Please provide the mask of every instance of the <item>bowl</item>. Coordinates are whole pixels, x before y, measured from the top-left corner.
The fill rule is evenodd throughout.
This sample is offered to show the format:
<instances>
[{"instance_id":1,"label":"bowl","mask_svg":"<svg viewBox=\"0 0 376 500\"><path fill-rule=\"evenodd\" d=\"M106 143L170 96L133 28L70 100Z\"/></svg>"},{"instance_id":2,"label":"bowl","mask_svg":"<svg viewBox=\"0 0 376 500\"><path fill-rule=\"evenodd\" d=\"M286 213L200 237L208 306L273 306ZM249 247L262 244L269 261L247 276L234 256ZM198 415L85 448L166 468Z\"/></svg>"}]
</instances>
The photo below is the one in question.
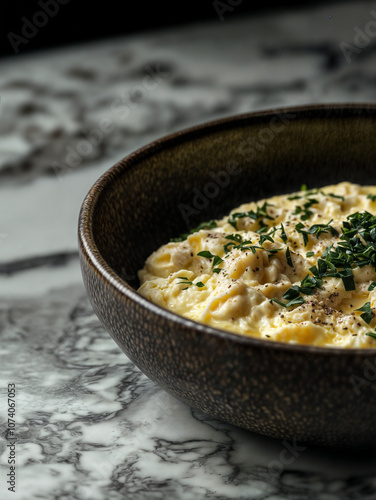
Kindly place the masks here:
<instances>
[{"instance_id":1,"label":"bowl","mask_svg":"<svg viewBox=\"0 0 376 500\"><path fill-rule=\"evenodd\" d=\"M118 345L139 369L157 384L178 399L208 415L248 430L271 437L314 445L349 448L372 448L376 442L376 427L374 421L376 386L376 350L317 347L268 341L219 330L179 316L152 303L137 293L137 273L150 253L174 237L209 219L221 217L244 202L299 190L302 183L312 188L345 181L363 184L376 184L376 105L348 104L297 107L271 110L234 116L204 124L163 137L129 155L107 171L93 186L83 202L79 218L79 241L81 269L88 296L98 317Z\"/></svg>"}]
</instances>

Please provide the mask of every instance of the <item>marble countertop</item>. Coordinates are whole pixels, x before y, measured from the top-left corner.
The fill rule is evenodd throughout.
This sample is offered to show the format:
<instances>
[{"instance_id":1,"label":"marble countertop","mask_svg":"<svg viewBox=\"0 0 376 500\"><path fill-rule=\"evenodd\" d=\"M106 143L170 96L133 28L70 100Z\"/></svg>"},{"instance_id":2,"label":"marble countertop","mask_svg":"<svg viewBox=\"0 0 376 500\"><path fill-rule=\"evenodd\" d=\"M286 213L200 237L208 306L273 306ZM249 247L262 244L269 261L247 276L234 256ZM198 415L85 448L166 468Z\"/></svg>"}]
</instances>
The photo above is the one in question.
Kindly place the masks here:
<instances>
[{"instance_id":1,"label":"marble countertop","mask_svg":"<svg viewBox=\"0 0 376 500\"><path fill-rule=\"evenodd\" d=\"M241 112L291 105L330 102L376 102L376 37L372 2L358 1L236 18L229 12L220 20L34 54L20 54L0 62L0 423L0 499L36 499L145 500L169 499L347 500L376 499L376 457L338 453L260 437L203 415L172 398L141 373L116 346L92 311L83 286L78 262L76 229L78 213L83 198L98 176L122 157L157 137L201 122ZM8 388L14 388L15 431L10 438ZM15 492L9 490L10 457L13 449L16 454ZM370 34L359 39L359 30Z\"/></svg>"}]
</instances>

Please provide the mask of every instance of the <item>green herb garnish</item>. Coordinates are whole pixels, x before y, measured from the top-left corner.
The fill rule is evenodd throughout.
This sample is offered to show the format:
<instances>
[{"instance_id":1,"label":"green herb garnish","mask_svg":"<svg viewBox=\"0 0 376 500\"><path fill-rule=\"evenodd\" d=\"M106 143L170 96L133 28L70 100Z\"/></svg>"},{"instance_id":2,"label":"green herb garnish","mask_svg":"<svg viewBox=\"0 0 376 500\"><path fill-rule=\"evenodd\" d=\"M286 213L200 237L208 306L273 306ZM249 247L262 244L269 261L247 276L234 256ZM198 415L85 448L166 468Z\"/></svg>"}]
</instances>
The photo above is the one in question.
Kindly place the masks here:
<instances>
[{"instance_id":1,"label":"green herb garnish","mask_svg":"<svg viewBox=\"0 0 376 500\"><path fill-rule=\"evenodd\" d=\"M267 212L267 207L274 206L266 202L260 207L257 207L256 211L251 210L247 212L238 212L231 214L229 218L228 217L228 222L237 230L237 220L240 218L248 217L256 221L261 221L264 219L274 220L274 218L270 216ZM266 224L260 224L263 226Z\"/></svg>"},{"instance_id":2,"label":"green herb garnish","mask_svg":"<svg viewBox=\"0 0 376 500\"><path fill-rule=\"evenodd\" d=\"M312 199L308 198L308 201L304 203L302 207L298 205L292 215L296 215L300 214L300 219L304 221L309 219L313 213L310 209L311 206L318 203L317 199Z\"/></svg>"},{"instance_id":3,"label":"green herb garnish","mask_svg":"<svg viewBox=\"0 0 376 500\"><path fill-rule=\"evenodd\" d=\"M321 288L322 286L322 279L319 278L314 276L310 276L307 274L301 282L300 287L299 285L300 292L307 295L311 295L315 292L315 288Z\"/></svg>"},{"instance_id":4,"label":"green herb garnish","mask_svg":"<svg viewBox=\"0 0 376 500\"><path fill-rule=\"evenodd\" d=\"M369 336L376 340L376 330L375 328L375 332L366 332L365 335L368 336Z\"/></svg>"},{"instance_id":5,"label":"green herb garnish","mask_svg":"<svg viewBox=\"0 0 376 500\"><path fill-rule=\"evenodd\" d=\"M311 226L311 227L307 229L302 229L306 227L302 223L298 223L295 228L303 237L305 247L308 243L309 238L308 237L309 235L314 236L317 238L323 233L326 233L330 231L333 236L338 237L339 235L338 231L334 227L330 225L332 221L331 219L328 224L315 224Z\"/></svg>"},{"instance_id":6,"label":"green herb garnish","mask_svg":"<svg viewBox=\"0 0 376 500\"><path fill-rule=\"evenodd\" d=\"M209 251L202 251L197 254L199 256L200 256L210 259L216 256Z\"/></svg>"},{"instance_id":7,"label":"green herb garnish","mask_svg":"<svg viewBox=\"0 0 376 500\"><path fill-rule=\"evenodd\" d=\"M273 237L278 228L272 228L268 233L264 232L264 234L261 234L259 240L259 244L262 245L267 240L271 242L275 242L274 241Z\"/></svg>"},{"instance_id":8,"label":"green herb garnish","mask_svg":"<svg viewBox=\"0 0 376 500\"><path fill-rule=\"evenodd\" d=\"M376 216L366 212L357 212L348 216L346 220L342 222L342 233L335 249L333 244L327 247L315 265L310 268L311 273L321 279L327 277L336 277L342 279L346 291L355 290L355 283L352 268L357 266L362 267L368 265L372 265L376 270ZM317 237L321 234L330 231L334 237L339 237L338 231L330 225L331 221L327 224L316 224L305 230L302 223L296 224L296 230L303 235L304 244L307 245L309 235L314 235Z\"/></svg>"},{"instance_id":9,"label":"green herb garnish","mask_svg":"<svg viewBox=\"0 0 376 500\"><path fill-rule=\"evenodd\" d=\"M233 234L230 234L225 236L226 239L231 240L230 242L225 245L224 244L224 249L227 254L232 248L233 247L243 243L243 240L241 235L236 233Z\"/></svg>"},{"instance_id":10,"label":"green herb garnish","mask_svg":"<svg viewBox=\"0 0 376 500\"><path fill-rule=\"evenodd\" d=\"M282 306L283 307L287 308L294 305L299 305L304 303L306 301L300 296L299 296L294 299L291 300L286 303L284 303L275 298L273 298L269 301L271 302L275 302Z\"/></svg>"},{"instance_id":11,"label":"green herb garnish","mask_svg":"<svg viewBox=\"0 0 376 500\"><path fill-rule=\"evenodd\" d=\"M322 193L323 195L327 195L333 198L340 199L342 201L344 201L345 198L343 196L334 194L332 193L327 193L327 194L323 192Z\"/></svg>"},{"instance_id":12,"label":"green herb garnish","mask_svg":"<svg viewBox=\"0 0 376 500\"><path fill-rule=\"evenodd\" d=\"M212 272L217 273L218 273L222 270L218 267L223 261L224 260L217 255L213 254L209 251L202 251L197 254L199 256L201 256L209 259L213 259L212 268Z\"/></svg>"},{"instance_id":13,"label":"green herb garnish","mask_svg":"<svg viewBox=\"0 0 376 500\"><path fill-rule=\"evenodd\" d=\"M213 261L213 267L218 267L216 266L220 265L223 261L224 260L217 255L215 255Z\"/></svg>"},{"instance_id":14,"label":"green herb garnish","mask_svg":"<svg viewBox=\"0 0 376 500\"><path fill-rule=\"evenodd\" d=\"M304 298L300 296L300 291L298 286L295 285L292 287L283 294L282 299L289 301L285 303L275 298L271 298L270 302L275 302L282 306L283 307L287 308L293 305L299 305L304 303L305 302Z\"/></svg>"},{"instance_id":15,"label":"green herb garnish","mask_svg":"<svg viewBox=\"0 0 376 500\"><path fill-rule=\"evenodd\" d=\"M234 249L238 249L242 251L246 251L250 250L254 255L257 249L261 249L266 251L270 254L269 257L274 254L281 250L280 248L276 249L268 249L258 245L253 244L252 240L243 240L240 234L234 233L235 234L226 235L225 238L231 240L231 241L224 246L224 251L227 253ZM265 240L274 241L271 236L271 235L275 233L276 229L272 229L270 233L261 235L260 238L259 243L263 243Z\"/></svg>"},{"instance_id":16,"label":"green herb garnish","mask_svg":"<svg viewBox=\"0 0 376 500\"><path fill-rule=\"evenodd\" d=\"M281 228L280 226L281 234L281 238L284 244L286 244L288 239L283 225L281 222Z\"/></svg>"},{"instance_id":17,"label":"green herb garnish","mask_svg":"<svg viewBox=\"0 0 376 500\"><path fill-rule=\"evenodd\" d=\"M289 247L287 247L286 252L286 259L289 266L293 268L294 266L292 260L290 251Z\"/></svg>"},{"instance_id":18,"label":"green herb garnish","mask_svg":"<svg viewBox=\"0 0 376 500\"><path fill-rule=\"evenodd\" d=\"M356 290L355 283L353 273L351 268L347 268L339 271L326 271L324 275L322 276L327 277L331 277L338 278L342 279L343 284L346 291Z\"/></svg>"},{"instance_id":19,"label":"green herb garnish","mask_svg":"<svg viewBox=\"0 0 376 500\"><path fill-rule=\"evenodd\" d=\"M185 277L180 277L176 278L179 279L184 280L179 282L176 284L193 285L194 285L198 287L204 287L205 285L204 283L200 281L201 282L193 283L193 282L188 279L190 278L183 276ZM187 285L186 287L181 290L185 290L189 287Z\"/></svg>"},{"instance_id":20,"label":"green herb garnish","mask_svg":"<svg viewBox=\"0 0 376 500\"><path fill-rule=\"evenodd\" d=\"M271 299L272 302L276 302L282 306L286 308L290 306L304 303L305 301L301 294L312 295L316 288L322 288L322 280L313 276L309 276L308 273L302 281L300 285L294 285L290 288L283 294L282 299L289 301L284 303L275 298Z\"/></svg>"},{"instance_id":21,"label":"green herb garnish","mask_svg":"<svg viewBox=\"0 0 376 500\"><path fill-rule=\"evenodd\" d=\"M292 196L288 197L288 200L295 200L309 197L314 195L321 194L324 196L329 196L333 198L339 199L344 202L344 197L340 195L337 195L333 193L326 193L319 189L317 189L307 190L307 189L306 185L302 185L301 189L301 191L305 191L306 192L302 195L297 194ZM302 189L303 187L306 189Z\"/></svg>"},{"instance_id":22,"label":"green herb garnish","mask_svg":"<svg viewBox=\"0 0 376 500\"><path fill-rule=\"evenodd\" d=\"M373 315L372 309L371 308L371 304L370 302L366 302L361 308L355 310L358 311L363 311L363 314L361 314L361 318L368 324L372 321Z\"/></svg>"}]
</instances>

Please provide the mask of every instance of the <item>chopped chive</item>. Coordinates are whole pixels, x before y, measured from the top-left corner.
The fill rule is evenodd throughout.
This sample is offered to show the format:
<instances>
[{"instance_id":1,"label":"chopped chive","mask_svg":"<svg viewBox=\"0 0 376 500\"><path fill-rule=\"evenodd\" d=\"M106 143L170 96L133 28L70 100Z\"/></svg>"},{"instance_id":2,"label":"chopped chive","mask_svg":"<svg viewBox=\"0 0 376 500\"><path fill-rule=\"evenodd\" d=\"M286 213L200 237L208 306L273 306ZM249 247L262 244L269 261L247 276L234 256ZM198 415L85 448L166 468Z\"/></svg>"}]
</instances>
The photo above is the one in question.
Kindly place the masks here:
<instances>
[{"instance_id":1,"label":"chopped chive","mask_svg":"<svg viewBox=\"0 0 376 500\"><path fill-rule=\"evenodd\" d=\"M286 303L284 303L281 301L275 298L270 299L270 302L275 302L282 306L282 307L287 308L293 305L299 305L305 303L305 301L303 297L299 296L291 300Z\"/></svg>"},{"instance_id":2,"label":"chopped chive","mask_svg":"<svg viewBox=\"0 0 376 500\"><path fill-rule=\"evenodd\" d=\"M231 214L229 218L228 217L228 221L237 231L237 220L240 218L248 217L254 220L255 222L258 221L261 223L263 219L275 220L267 212L267 207L273 206L265 201L261 207L257 207L255 211L251 210L247 212L238 212ZM262 227L266 224L261 224Z\"/></svg>"},{"instance_id":3,"label":"chopped chive","mask_svg":"<svg viewBox=\"0 0 376 500\"><path fill-rule=\"evenodd\" d=\"M286 259L289 266L293 268L294 266L292 260L290 251L289 247L287 247L286 252Z\"/></svg>"},{"instance_id":4,"label":"chopped chive","mask_svg":"<svg viewBox=\"0 0 376 500\"><path fill-rule=\"evenodd\" d=\"M305 301L303 297L300 296L293 299L288 302L287 301L286 307L289 307L293 305L299 305L305 303Z\"/></svg>"},{"instance_id":5,"label":"chopped chive","mask_svg":"<svg viewBox=\"0 0 376 500\"><path fill-rule=\"evenodd\" d=\"M190 281L188 277L182 276L184 277L178 277L177 279L185 280L177 283L178 284L190 285L194 285L198 287L204 287L205 285L204 283L200 281L201 282L194 283L191 281ZM185 290L189 288L188 286L184 288L181 290Z\"/></svg>"},{"instance_id":6,"label":"chopped chive","mask_svg":"<svg viewBox=\"0 0 376 500\"><path fill-rule=\"evenodd\" d=\"M192 282L186 277L178 277L177 279L185 280L186 281L182 281L176 284L192 284Z\"/></svg>"},{"instance_id":7,"label":"chopped chive","mask_svg":"<svg viewBox=\"0 0 376 500\"><path fill-rule=\"evenodd\" d=\"M217 255L215 255L213 261L213 267L218 267L216 266L220 265L223 261L224 260Z\"/></svg>"},{"instance_id":8,"label":"chopped chive","mask_svg":"<svg viewBox=\"0 0 376 500\"><path fill-rule=\"evenodd\" d=\"M243 242L242 236L240 234L236 233L232 234L230 234L225 236L225 238L236 242L239 243Z\"/></svg>"},{"instance_id":9,"label":"chopped chive","mask_svg":"<svg viewBox=\"0 0 376 500\"><path fill-rule=\"evenodd\" d=\"M214 258L213 259L212 268L212 272L217 273L218 273L222 270L217 267L217 266L221 264L223 261L224 260L217 255L212 254L210 251L202 251L197 254L199 256L201 256L210 259Z\"/></svg>"},{"instance_id":10,"label":"chopped chive","mask_svg":"<svg viewBox=\"0 0 376 500\"><path fill-rule=\"evenodd\" d=\"M366 302L361 308L355 310L358 311L363 311L363 314L361 314L361 318L368 324L372 321L373 315L372 309L371 308L371 304L370 302Z\"/></svg>"},{"instance_id":11,"label":"chopped chive","mask_svg":"<svg viewBox=\"0 0 376 500\"><path fill-rule=\"evenodd\" d=\"M200 256L210 259L216 256L209 251L202 251L197 254L199 256Z\"/></svg>"},{"instance_id":12,"label":"chopped chive","mask_svg":"<svg viewBox=\"0 0 376 500\"><path fill-rule=\"evenodd\" d=\"M312 295L314 292L315 288L321 288L322 286L322 279L319 278L314 276L310 276L307 274L301 282L300 287L299 285L300 292L305 294L308 295Z\"/></svg>"},{"instance_id":13,"label":"chopped chive","mask_svg":"<svg viewBox=\"0 0 376 500\"><path fill-rule=\"evenodd\" d=\"M280 305L281 306L286 308L287 306L285 305L287 304L275 298L271 298L273 299L270 299L270 303L273 303L274 302Z\"/></svg>"},{"instance_id":14,"label":"chopped chive","mask_svg":"<svg viewBox=\"0 0 376 500\"><path fill-rule=\"evenodd\" d=\"M284 244L286 244L288 239L283 225L281 222L281 237Z\"/></svg>"},{"instance_id":15,"label":"chopped chive","mask_svg":"<svg viewBox=\"0 0 376 500\"><path fill-rule=\"evenodd\" d=\"M341 199L341 201L344 201L344 197L340 195L338 195L331 193L327 193L328 197L329 196L333 198ZM325 195L326 193L321 193Z\"/></svg>"}]
</instances>

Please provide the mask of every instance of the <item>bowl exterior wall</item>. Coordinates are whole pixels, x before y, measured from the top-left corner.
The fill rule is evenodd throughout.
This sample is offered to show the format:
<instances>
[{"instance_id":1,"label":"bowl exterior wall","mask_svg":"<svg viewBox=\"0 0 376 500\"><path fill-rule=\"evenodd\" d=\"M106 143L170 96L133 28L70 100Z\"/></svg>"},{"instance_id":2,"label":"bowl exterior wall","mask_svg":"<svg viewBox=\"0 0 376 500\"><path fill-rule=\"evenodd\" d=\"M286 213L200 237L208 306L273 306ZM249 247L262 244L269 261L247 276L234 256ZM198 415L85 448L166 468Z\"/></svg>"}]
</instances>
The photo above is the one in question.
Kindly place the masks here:
<instances>
[{"instance_id":1,"label":"bowl exterior wall","mask_svg":"<svg viewBox=\"0 0 376 500\"><path fill-rule=\"evenodd\" d=\"M284 122L276 112L237 117L162 139L125 159L104 175L90 191L81 209L79 233L81 268L86 289L96 314L119 346L144 373L172 395L207 414L243 428L272 437L319 445L340 446L368 446L376 443L376 427L373 422L376 385L376 352L343 351L285 345L247 338L205 327L179 317L151 304L136 293L137 281L136 274L148 254L171 237L208 218L217 218L244 201L298 189L302 182L314 187L346 180L368 184L376 184L376 149L373 142L376 135L376 108L313 108L287 110ZM182 215L181 204L189 205L199 188L203 194L206 183L224 173L228 174L226 186L187 222Z\"/></svg>"}]
</instances>

